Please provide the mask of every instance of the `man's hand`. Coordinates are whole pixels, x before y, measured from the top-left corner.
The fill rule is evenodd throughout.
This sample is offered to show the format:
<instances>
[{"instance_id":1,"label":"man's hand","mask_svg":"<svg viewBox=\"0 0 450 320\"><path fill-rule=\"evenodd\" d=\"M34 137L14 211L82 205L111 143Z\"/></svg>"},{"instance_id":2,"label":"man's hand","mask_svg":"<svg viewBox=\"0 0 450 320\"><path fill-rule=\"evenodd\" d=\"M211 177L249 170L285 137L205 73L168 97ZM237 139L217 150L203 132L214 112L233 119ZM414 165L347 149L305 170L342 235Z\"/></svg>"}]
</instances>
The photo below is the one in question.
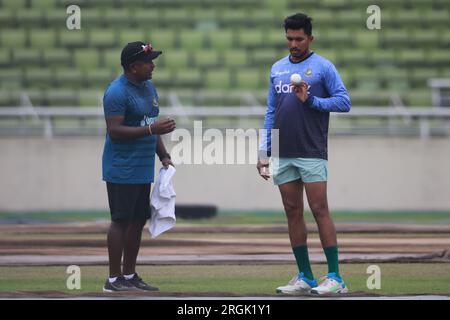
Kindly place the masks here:
<instances>
[{"instance_id":1,"label":"man's hand","mask_svg":"<svg viewBox=\"0 0 450 320\"><path fill-rule=\"evenodd\" d=\"M162 165L166 168L168 168L169 164L170 165L174 166L171 159L168 157L166 157L161 160Z\"/></svg>"},{"instance_id":2,"label":"man's hand","mask_svg":"<svg viewBox=\"0 0 450 320\"><path fill-rule=\"evenodd\" d=\"M298 99L303 103L308 99L309 95L308 91L310 87L305 81L301 81L300 85L294 86L293 87L295 93Z\"/></svg>"},{"instance_id":3,"label":"man's hand","mask_svg":"<svg viewBox=\"0 0 450 320\"><path fill-rule=\"evenodd\" d=\"M267 180L270 178L269 169L269 162L267 158L267 160L261 159L263 160L258 160L257 164L256 168L257 167L258 172L261 176L263 179Z\"/></svg>"},{"instance_id":4,"label":"man's hand","mask_svg":"<svg viewBox=\"0 0 450 320\"><path fill-rule=\"evenodd\" d=\"M166 118L158 120L157 121L150 125L150 127L152 134L157 134L159 135L169 133L173 131L176 127L175 121L173 119L169 118Z\"/></svg>"}]
</instances>

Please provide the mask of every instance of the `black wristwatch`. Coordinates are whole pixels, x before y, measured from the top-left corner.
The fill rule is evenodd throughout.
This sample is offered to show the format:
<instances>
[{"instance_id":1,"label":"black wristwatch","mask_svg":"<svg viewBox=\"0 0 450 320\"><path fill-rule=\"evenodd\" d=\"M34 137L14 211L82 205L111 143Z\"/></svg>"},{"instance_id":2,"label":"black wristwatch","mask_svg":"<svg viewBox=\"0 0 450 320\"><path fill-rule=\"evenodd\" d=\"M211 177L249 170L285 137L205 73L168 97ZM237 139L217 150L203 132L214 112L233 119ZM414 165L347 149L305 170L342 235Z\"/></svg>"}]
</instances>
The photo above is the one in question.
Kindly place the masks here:
<instances>
[{"instance_id":1,"label":"black wristwatch","mask_svg":"<svg viewBox=\"0 0 450 320\"><path fill-rule=\"evenodd\" d=\"M168 153L166 153L161 156L159 156L160 161L161 161L162 163L163 159L169 158L167 159L171 159L170 154Z\"/></svg>"}]
</instances>

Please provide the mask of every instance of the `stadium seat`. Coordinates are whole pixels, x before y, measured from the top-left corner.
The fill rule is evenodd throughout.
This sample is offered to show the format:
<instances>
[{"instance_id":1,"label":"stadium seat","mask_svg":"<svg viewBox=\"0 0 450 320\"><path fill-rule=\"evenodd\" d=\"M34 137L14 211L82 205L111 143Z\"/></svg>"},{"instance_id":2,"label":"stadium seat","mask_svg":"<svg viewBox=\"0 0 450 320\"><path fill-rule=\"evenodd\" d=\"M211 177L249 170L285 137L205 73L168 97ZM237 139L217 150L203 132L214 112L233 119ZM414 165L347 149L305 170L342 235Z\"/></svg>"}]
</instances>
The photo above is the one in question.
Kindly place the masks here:
<instances>
[{"instance_id":1,"label":"stadium seat","mask_svg":"<svg viewBox=\"0 0 450 320\"><path fill-rule=\"evenodd\" d=\"M103 105L103 91L99 90L80 90L78 93L78 97L79 105L82 107L102 107Z\"/></svg>"},{"instance_id":2,"label":"stadium seat","mask_svg":"<svg viewBox=\"0 0 450 320\"><path fill-rule=\"evenodd\" d=\"M153 39L150 36L150 34L146 35L144 31L139 29L120 29L119 32L118 46L122 49L127 43L137 41L149 42L153 43ZM110 50L115 50L113 49L107 49Z\"/></svg>"},{"instance_id":3,"label":"stadium seat","mask_svg":"<svg viewBox=\"0 0 450 320\"><path fill-rule=\"evenodd\" d=\"M27 43L27 39L26 30L24 29L4 29L0 30L0 39L1 47L4 48L9 48L13 49L17 48L21 48L25 47Z\"/></svg>"},{"instance_id":4,"label":"stadium seat","mask_svg":"<svg viewBox=\"0 0 450 320\"><path fill-rule=\"evenodd\" d=\"M0 30L6 28L12 28L16 27L16 20L15 13L13 9L3 9L3 7L0 11Z\"/></svg>"},{"instance_id":5,"label":"stadium seat","mask_svg":"<svg viewBox=\"0 0 450 320\"><path fill-rule=\"evenodd\" d=\"M86 47L87 45L88 32L84 29L78 30L68 30L65 28L60 31L58 37L59 35L59 45L57 46L64 48L75 48Z\"/></svg>"},{"instance_id":6,"label":"stadium seat","mask_svg":"<svg viewBox=\"0 0 450 320\"><path fill-rule=\"evenodd\" d=\"M69 50L65 49L45 49L47 50L43 50L43 65L49 67L69 67L72 63L72 58Z\"/></svg>"},{"instance_id":7,"label":"stadium seat","mask_svg":"<svg viewBox=\"0 0 450 320\"><path fill-rule=\"evenodd\" d=\"M247 57L247 51L241 50L235 50L230 48L229 50L223 52L223 58L224 66L233 67L240 67L248 65L249 61Z\"/></svg>"},{"instance_id":8,"label":"stadium seat","mask_svg":"<svg viewBox=\"0 0 450 320\"><path fill-rule=\"evenodd\" d=\"M45 25L45 12L40 10L30 9L26 10L17 11L16 13L16 17L17 21L21 28L39 28Z\"/></svg>"},{"instance_id":9,"label":"stadium seat","mask_svg":"<svg viewBox=\"0 0 450 320\"><path fill-rule=\"evenodd\" d=\"M75 68L64 69L60 68L62 69L57 69L55 75L55 82L59 88L80 88L86 85L83 72L82 71Z\"/></svg>"},{"instance_id":10,"label":"stadium seat","mask_svg":"<svg viewBox=\"0 0 450 320\"><path fill-rule=\"evenodd\" d=\"M95 49L75 49L73 53L74 60L74 64L76 68L81 70L94 69L98 68L100 64L99 53L99 51Z\"/></svg>"},{"instance_id":11,"label":"stadium seat","mask_svg":"<svg viewBox=\"0 0 450 320\"><path fill-rule=\"evenodd\" d=\"M32 8L39 9L51 9L56 7L56 4L57 0L37 0L39 1L33 0L35 1L30 1L30 4Z\"/></svg>"},{"instance_id":12,"label":"stadium seat","mask_svg":"<svg viewBox=\"0 0 450 320\"><path fill-rule=\"evenodd\" d=\"M240 47L247 48L260 48L264 46L265 42L265 40L263 36L263 32L260 30L250 29L252 30L246 30L244 33L242 30L238 32L237 36L238 40L238 44Z\"/></svg>"},{"instance_id":13,"label":"stadium seat","mask_svg":"<svg viewBox=\"0 0 450 320\"><path fill-rule=\"evenodd\" d=\"M212 89L227 89L231 87L231 80L230 73L228 69L211 69L207 71L206 75L206 79L205 83L207 88Z\"/></svg>"},{"instance_id":14,"label":"stadium seat","mask_svg":"<svg viewBox=\"0 0 450 320\"><path fill-rule=\"evenodd\" d=\"M198 50L200 51L194 53L194 61L195 65L201 68L209 68L218 67L220 62L218 52L215 50Z\"/></svg>"},{"instance_id":15,"label":"stadium seat","mask_svg":"<svg viewBox=\"0 0 450 320\"><path fill-rule=\"evenodd\" d=\"M106 69L87 69L85 72L85 77L87 84L86 86L90 88L97 88L101 90L105 90L110 82L114 79L113 75L110 68Z\"/></svg>"},{"instance_id":16,"label":"stadium seat","mask_svg":"<svg viewBox=\"0 0 450 320\"><path fill-rule=\"evenodd\" d=\"M37 69L26 69L24 79L25 84L24 85L28 88L51 89L54 85L54 74L51 69L45 68L41 68Z\"/></svg>"},{"instance_id":17,"label":"stadium seat","mask_svg":"<svg viewBox=\"0 0 450 320\"><path fill-rule=\"evenodd\" d=\"M120 67L120 62L121 52L122 48L116 48L112 49L108 49L103 52L103 54L100 59L100 65L101 67L110 68Z\"/></svg>"},{"instance_id":18,"label":"stadium seat","mask_svg":"<svg viewBox=\"0 0 450 320\"><path fill-rule=\"evenodd\" d=\"M233 48L235 48L234 44L234 36L231 30L215 30L208 33L209 43L211 47L217 50L227 50Z\"/></svg>"},{"instance_id":19,"label":"stadium seat","mask_svg":"<svg viewBox=\"0 0 450 320\"><path fill-rule=\"evenodd\" d=\"M54 29L31 29L29 35L30 43L30 47L37 48L46 49L54 48L57 42L57 35Z\"/></svg>"},{"instance_id":20,"label":"stadium seat","mask_svg":"<svg viewBox=\"0 0 450 320\"><path fill-rule=\"evenodd\" d=\"M8 49L0 49L0 67L4 68L9 66L12 64L12 60L10 50Z\"/></svg>"},{"instance_id":21,"label":"stadium seat","mask_svg":"<svg viewBox=\"0 0 450 320\"><path fill-rule=\"evenodd\" d=\"M175 70L179 70L188 67L191 63L192 65L192 61L188 52L184 51L167 51L169 52L163 54L162 57L164 60L164 66L170 70L174 71Z\"/></svg>"},{"instance_id":22,"label":"stadium seat","mask_svg":"<svg viewBox=\"0 0 450 320\"><path fill-rule=\"evenodd\" d=\"M42 55L40 49L30 48L19 48L12 50L13 64L18 67L26 67L24 66L31 67L29 66L39 67L41 64L41 59Z\"/></svg>"},{"instance_id":23,"label":"stadium seat","mask_svg":"<svg viewBox=\"0 0 450 320\"><path fill-rule=\"evenodd\" d=\"M78 97L78 95L76 91L64 89L65 90L51 90L47 92L46 97L49 106L75 106L79 104Z\"/></svg>"},{"instance_id":24,"label":"stadium seat","mask_svg":"<svg viewBox=\"0 0 450 320\"><path fill-rule=\"evenodd\" d=\"M131 27L133 19L133 17L129 10L128 10L124 8L118 9L114 8L114 9L111 8L106 10L107 11L103 13L103 22L105 26L105 27L112 28L127 28Z\"/></svg>"},{"instance_id":25,"label":"stadium seat","mask_svg":"<svg viewBox=\"0 0 450 320\"><path fill-rule=\"evenodd\" d=\"M158 91L159 91L160 87L166 87L170 89L174 88L173 87L174 81L175 78L174 73L169 70L165 69L161 69L157 66L153 74L152 79Z\"/></svg>"},{"instance_id":26,"label":"stadium seat","mask_svg":"<svg viewBox=\"0 0 450 320\"><path fill-rule=\"evenodd\" d=\"M151 29L150 31L150 35L149 35L152 44L155 49L161 50L165 53L176 46L178 42L178 39L176 39L176 35L175 31L171 30L159 29ZM148 34L144 35L148 37Z\"/></svg>"},{"instance_id":27,"label":"stadium seat","mask_svg":"<svg viewBox=\"0 0 450 320\"><path fill-rule=\"evenodd\" d=\"M280 55L279 56L279 51L275 49L267 49L263 50L254 50L252 54L250 56L250 65L252 66L265 68L264 67L270 68L269 67L284 56Z\"/></svg>"},{"instance_id":28,"label":"stadium seat","mask_svg":"<svg viewBox=\"0 0 450 320\"><path fill-rule=\"evenodd\" d=\"M89 37L89 46L91 47L102 48L107 48L116 47L117 45L117 36L115 30L105 29L95 29L90 32Z\"/></svg>"},{"instance_id":29,"label":"stadium seat","mask_svg":"<svg viewBox=\"0 0 450 320\"><path fill-rule=\"evenodd\" d=\"M236 83L235 86L240 89L259 89L263 88L267 85L267 81L262 81L262 73L257 69L245 69L241 68L234 71L235 75L235 79ZM263 80L268 80L265 76Z\"/></svg>"},{"instance_id":30,"label":"stadium seat","mask_svg":"<svg viewBox=\"0 0 450 320\"><path fill-rule=\"evenodd\" d=\"M173 82L174 87L187 88L192 88L194 89L199 87L203 85L203 79L199 69L186 69L182 70L178 70L175 75Z\"/></svg>"},{"instance_id":31,"label":"stadium seat","mask_svg":"<svg viewBox=\"0 0 450 320\"><path fill-rule=\"evenodd\" d=\"M205 31L199 30L185 30L179 34L179 39L180 39L179 43L182 50L197 50L201 51L206 45L206 37L207 33Z\"/></svg>"},{"instance_id":32,"label":"stadium seat","mask_svg":"<svg viewBox=\"0 0 450 320\"><path fill-rule=\"evenodd\" d=\"M12 9L22 9L26 7L27 0L2 0L1 3L1 8Z\"/></svg>"},{"instance_id":33,"label":"stadium seat","mask_svg":"<svg viewBox=\"0 0 450 320\"><path fill-rule=\"evenodd\" d=\"M9 68L7 69L3 69L1 73L0 74L0 89L19 89L23 88L23 77L20 69L13 69Z\"/></svg>"}]
</instances>

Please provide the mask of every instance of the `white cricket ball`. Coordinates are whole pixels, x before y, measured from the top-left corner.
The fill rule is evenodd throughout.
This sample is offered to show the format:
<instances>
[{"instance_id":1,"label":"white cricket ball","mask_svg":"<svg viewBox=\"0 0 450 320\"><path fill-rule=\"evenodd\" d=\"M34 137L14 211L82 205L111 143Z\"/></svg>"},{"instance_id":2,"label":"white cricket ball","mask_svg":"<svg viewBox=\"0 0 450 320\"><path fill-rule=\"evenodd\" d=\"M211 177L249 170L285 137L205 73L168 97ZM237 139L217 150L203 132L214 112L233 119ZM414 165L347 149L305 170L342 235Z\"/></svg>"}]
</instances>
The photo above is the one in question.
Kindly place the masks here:
<instances>
[{"instance_id":1,"label":"white cricket ball","mask_svg":"<svg viewBox=\"0 0 450 320\"><path fill-rule=\"evenodd\" d=\"M301 83L302 78L301 78L300 74L295 73L293 74L292 74L290 78L291 84L295 85L296 86L300 85Z\"/></svg>"}]
</instances>

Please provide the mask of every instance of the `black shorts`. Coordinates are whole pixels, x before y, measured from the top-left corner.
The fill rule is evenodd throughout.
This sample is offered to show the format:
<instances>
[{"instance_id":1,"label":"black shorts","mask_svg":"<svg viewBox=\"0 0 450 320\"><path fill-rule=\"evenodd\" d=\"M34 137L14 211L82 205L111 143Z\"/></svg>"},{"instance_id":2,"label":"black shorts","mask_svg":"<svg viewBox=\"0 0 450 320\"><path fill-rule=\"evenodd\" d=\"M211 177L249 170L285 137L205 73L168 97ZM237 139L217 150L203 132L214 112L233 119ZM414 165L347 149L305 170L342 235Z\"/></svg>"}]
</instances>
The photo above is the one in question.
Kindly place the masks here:
<instances>
[{"instance_id":1,"label":"black shorts","mask_svg":"<svg viewBox=\"0 0 450 320\"><path fill-rule=\"evenodd\" d=\"M132 220L146 220L151 217L150 200L150 192L151 184L120 184L107 182L107 189L111 218L112 221Z\"/></svg>"}]
</instances>

